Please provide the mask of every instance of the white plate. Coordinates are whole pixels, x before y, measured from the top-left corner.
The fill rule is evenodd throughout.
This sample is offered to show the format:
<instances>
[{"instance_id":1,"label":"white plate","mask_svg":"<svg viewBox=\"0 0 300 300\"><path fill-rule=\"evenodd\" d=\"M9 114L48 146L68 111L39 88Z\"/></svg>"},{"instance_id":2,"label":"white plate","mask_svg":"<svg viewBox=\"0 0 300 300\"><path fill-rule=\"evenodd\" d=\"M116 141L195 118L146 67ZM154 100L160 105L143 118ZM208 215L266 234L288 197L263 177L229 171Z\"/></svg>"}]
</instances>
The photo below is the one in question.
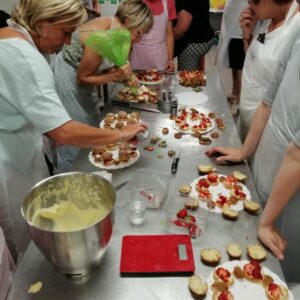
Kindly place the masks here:
<instances>
[{"instance_id":1,"label":"white plate","mask_svg":"<svg viewBox=\"0 0 300 300\"><path fill-rule=\"evenodd\" d=\"M202 92L195 92L191 91L189 92L183 92L175 94L176 97L177 95L178 101L178 105L181 106L179 105L195 106L200 105L208 101L208 96Z\"/></svg>"},{"instance_id":2,"label":"white plate","mask_svg":"<svg viewBox=\"0 0 300 300\"><path fill-rule=\"evenodd\" d=\"M190 119L190 117L187 117L186 123L190 125L190 129L186 131L180 129L176 124L175 120L172 121L172 127L176 130L182 133L193 134L192 129L192 128L194 125L198 125L200 122L199 120L195 120L195 121ZM201 132L201 134L205 134L211 131L215 128L215 123L213 119L209 118L207 114L204 112L194 107L192 108L196 110L200 113L204 113L206 117L210 119L212 126L208 128L204 131ZM186 109L187 110L189 110L188 106Z\"/></svg>"},{"instance_id":3,"label":"white plate","mask_svg":"<svg viewBox=\"0 0 300 300\"><path fill-rule=\"evenodd\" d=\"M230 195L230 189L225 188L223 184L221 183L217 183L219 184L215 186L211 185L209 186L209 190L212 195L212 199L213 201L217 200L218 196L220 193L227 197L231 196ZM206 178L207 180L207 175L205 175L199 177L192 181L191 185L192 189L190 196L198 198L198 192L196 189L196 185L201 178ZM200 207L209 211L211 211L217 213L222 213L222 209L217 206L213 209L208 208L206 203L200 200L199 201ZM243 210L243 201L239 200L236 204L230 206L233 210L239 211ZM242 186L242 190L246 195L246 199L249 200L251 199L251 195L250 192L246 186L240 182L237 183ZM219 177L222 176L226 177L228 175L218 174Z\"/></svg>"},{"instance_id":4,"label":"white plate","mask_svg":"<svg viewBox=\"0 0 300 300\"><path fill-rule=\"evenodd\" d=\"M137 157L133 158L129 158L131 159L127 162L125 163L120 163L117 165L112 164L107 166L105 165L101 162L96 162L95 163L94 158L92 155L92 151L88 153L90 154L88 156L90 163L99 168L109 170L113 170L125 168L132 165L137 162L140 156L140 153L138 149L136 150L137 154ZM113 151L108 151L111 152L113 154L113 158L117 158L118 157L119 149L117 149Z\"/></svg>"},{"instance_id":5,"label":"white plate","mask_svg":"<svg viewBox=\"0 0 300 300\"><path fill-rule=\"evenodd\" d=\"M147 85L155 85L160 84L163 80L162 76L161 79L157 81L143 81L139 80L140 82L140 84Z\"/></svg>"},{"instance_id":6,"label":"white plate","mask_svg":"<svg viewBox=\"0 0 300 300\"><path fill-rule=\"evenodd\" d=\"M267 299L264 287L259 283L250 282L249 280L245 279L237 279L234 277L235 281L232 286L229 287L230 292L233 294L235 299L250 300L256 299L261 300ZM278 275L274 273L266 267L261 264L263 274L271 276L274 280L274 283L287 287L286 283L280 279ZM222 267L228 269L231 273L236 265L242 267L246 264L250 262L245 260L241 261L235 260L233 261L227 262L217 267ZM212 299L213 292L210 286L214 283L213 277L214 269L210 275L208 281L209 288L205 299ZM295 300L293 295L290 290L288 300Z\"/></svg>"}]
</instances>

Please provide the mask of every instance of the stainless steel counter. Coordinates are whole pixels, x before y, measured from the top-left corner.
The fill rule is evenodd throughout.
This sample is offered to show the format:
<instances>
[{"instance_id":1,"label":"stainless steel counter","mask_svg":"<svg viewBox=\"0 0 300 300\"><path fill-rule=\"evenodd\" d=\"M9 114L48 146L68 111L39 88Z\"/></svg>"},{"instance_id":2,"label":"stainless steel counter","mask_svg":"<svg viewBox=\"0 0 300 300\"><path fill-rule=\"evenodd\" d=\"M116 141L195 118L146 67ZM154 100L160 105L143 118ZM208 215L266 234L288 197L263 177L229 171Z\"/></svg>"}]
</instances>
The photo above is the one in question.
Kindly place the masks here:
<instances>
[{"instance_id":1,"label":"stainless steel counter","mask_svg":"<svg viewBox=\"0 0 300 300\"><path fill-rule=\"evenodd\" d=\"M222 145L241 146L235 126L229 111L226 99L218 81L214 74L208 74L207 85L204 89L204 93L209 96L209 100L201 107L207 112L214 111L223 119L226 127L224 131L214 130L220 132L220 137L209 146L201 146L196 139L188 135L179 140L175 139L168 115L141 111L141 119L150 125L150 135L158 135L167 140L168 147L164 149L158 148L152 152L145 151L142 147L149 144L149 140L144 142L139 146L141 156L137 163L127 168L113 172L113 182L115 186L129 179L133 175L137 168L145 168L170 174L172 159L167 156L167 151L171 149L176 151L181 144L182 151L177 174L172 176L168 197L160 209L156 210L146 210L146 223L141 227L133 227L129 222L126 205L127 198L126 186L118 191L115 212L115 222L113 235L102 265L96 271L86 278L75 281L68 280L56 273L50 264L40 253L35 245L31 243L16 271L8 298L10 300L42 299L47 300L64 300L68 299L77 300L91 299L116 300L133 300L138 299L148 300L159 299L163 300L186 299L192 299L188 287L188 277L140 277L132 278L119 276L119 268L122 236L126 234L151 234L177 232L176 228L169 226L167 221L177 210L183 206L183 201L178 192L179 184L188 183L198 177L197 164L215 164L214 158L209 158L204 154L205 150L214 145ZM252 216L242 211L237 221L227 221L219 214L200 209L197 213L197 218L202 226L202 232L200 238L193 240L193 250L196 269L195 273L200 274L203 280L207 279L213 268L204 265L200 260L200 252L201 248L216 247L222 252L221 264L229 259L226 253L226 245L230 242L238 242L243 250L243 259L246 259L246 246L251 243L257 243L256 232L259 216ZM89 151L83 149L73 169L84 171L95 171L100 170L89 163L87 156ZM231 174L235 169L250 175L247 164L242 163L237 165L217 165L218 172L224 174ZM279 262L269 253L264 265L283 278ZM39 280L43 282L43 288L37 295L27 295L27 290L30 285ZM254 200L258 198L250 176L246 184L250 191ZM116 112L125 108L112 107L108 103L103 114L112 111ZM167 127L171 130L168 135L164 136L160 133L163 127ZM176 92L186 91L190 89L176 85ZM116 86L111 97L115 97L120 86ZM156 158L158 154L163 155L163 159Z\"/></svg>"}]
</instances>

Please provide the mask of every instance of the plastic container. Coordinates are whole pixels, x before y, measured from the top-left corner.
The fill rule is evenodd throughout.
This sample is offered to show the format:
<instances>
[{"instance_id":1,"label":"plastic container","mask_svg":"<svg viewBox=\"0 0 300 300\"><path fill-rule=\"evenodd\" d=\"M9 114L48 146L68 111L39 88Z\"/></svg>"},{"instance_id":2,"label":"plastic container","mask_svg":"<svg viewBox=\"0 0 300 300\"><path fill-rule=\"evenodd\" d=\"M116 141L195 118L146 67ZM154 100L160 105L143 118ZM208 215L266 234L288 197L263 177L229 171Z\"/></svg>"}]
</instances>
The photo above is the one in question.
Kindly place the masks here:
<instances>
[{"instance_id":1,"label":"plastic container","mask_svg":"<svg viewBox=\"0 0 300 300\"><path fill-rule=\"evenodd\" d=\"M166 198L168 190L170 180L171 176L168 174L146 169L138 169L129 181L127 188L129 199L129 201L140 199L146 202L146 207L155 209L160 207L163 202ZM134 199L130 198L134 197Z\"/></svg>"}]
</instances>

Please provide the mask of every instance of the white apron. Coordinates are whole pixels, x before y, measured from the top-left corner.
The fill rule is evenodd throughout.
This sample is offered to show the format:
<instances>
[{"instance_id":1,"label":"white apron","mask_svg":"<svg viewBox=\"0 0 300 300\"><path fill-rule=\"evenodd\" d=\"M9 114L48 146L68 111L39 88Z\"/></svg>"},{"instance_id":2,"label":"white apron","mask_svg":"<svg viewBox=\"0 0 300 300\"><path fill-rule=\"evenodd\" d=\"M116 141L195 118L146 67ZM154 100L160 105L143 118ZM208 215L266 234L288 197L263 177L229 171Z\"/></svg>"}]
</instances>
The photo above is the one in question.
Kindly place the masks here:
<instances>
[{"instance_id":1,"label":"white apron","mask_svg":"<svg viewBox=\"0 0 300 300\"><path fill-rule=\"evenodd\" d=\"M270 117L261 139L254 158L252 173L258 193L264 206L271 191L274 179L281 164L288 145L300 129L300 81L299 77L300 71L300 39L293 49L292 55L287 67L274 101ZM300 282L300 263L299 258L300 236L300 224L299 220L300 208L300 190L296 194L286 207L277 223L279 229L288 242L288 247L285 255L285 259L282 264L285 275L288 282Z\"/></svg>"},{"instance_id":2,"label":"white apron","mask_svg":"<svg viewBox=\"0 0 300 300\"><path fill-rule=\"evenodd\" d=\"M152 69L165 70L168 65L168 57L166 41L166 31L168 23L168 13L166 0L162 0L164 8L162 14L153 17L153 26L151 30L146 34L144 34L140 42L134 44L133 47L130 58L130 65L133 70L147 70Z\"/></svg>"},{"instance_id":3,"label":"white apron","mask_svg":"<svg viewBox=\"0 0 300 300\"><path fill-rule=\"evenodd\" d=\"M100 114L100 108L101 102L95 90L95 86L80 84L77 83L77 70L78 66L71 66L63 59L63 52L59 52L51 66L55 80L55 87L60 99L66 110L72 119L81 123L96 127L99 125L101 119ZM55 168L55 173L61 173L70 171L80 151L80 148L67 145L55 147L57 157L56 160L51 160ZM98 68L96 74L101 74L103 71L113 67L114 65L104 57L101 64ZM113 23L114 18L112 17L111 29L115 28ZM73 38L73 43L75 42Z\"/></svg>"},{"instance_id":4,"label":"white apron","mask_svg":"<svg viewBox=\"0 0 300 300\"><path fill-rule=\"evenodd\" d=\"M258 41L256 37L252 41L247 51L242 76L242 81L240 101L240 115L241 137L242 141L244 141L249 130L253 116L260 102L263 98L269 86L272 76L276 69L279 55L285 45L285 41L291 32L295 29L293 25L295 20L298 18L292 17L298 9L298 5L296 0L294 0L286 17L286 19L283 25L271 32L266 33L264 44ZM262 27L257 31L261 33L266 31L269 25L269 21L263 23Z\"/></svg>"},{"instance_id":5,"label":"white apron","mask_svg":"<svg viewBox=\"0 0 300 300\"><path fill-rule=\"evenodd\" d=\"M219 39L218 48L216 56L216 62L219 69L225 68L229 68L229 56L228 49L229 43L232 38L242 39L243 35L239 22L239 18L241 13L248 5L248 0L229 0L226 5L224 9L222 20L221 29Z\"/></svg>"}]
</instances>

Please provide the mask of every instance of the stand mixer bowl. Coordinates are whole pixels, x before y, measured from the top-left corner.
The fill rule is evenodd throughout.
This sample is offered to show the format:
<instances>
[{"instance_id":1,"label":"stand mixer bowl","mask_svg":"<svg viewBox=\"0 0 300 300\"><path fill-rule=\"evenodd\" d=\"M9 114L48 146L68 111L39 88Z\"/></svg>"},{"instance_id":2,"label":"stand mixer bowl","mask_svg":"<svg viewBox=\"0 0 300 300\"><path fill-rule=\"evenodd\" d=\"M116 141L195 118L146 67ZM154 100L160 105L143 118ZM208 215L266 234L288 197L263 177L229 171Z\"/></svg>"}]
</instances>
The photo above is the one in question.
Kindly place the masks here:
<instances>
[{"instance_id":1,"label":"stand mixer bowl","mask_svg":"<svg viewBox=\"0 0 300 300\"><path fill-rule=\"evenodd\" d=\"M36 184L29 192L23 202L21 209L22 216L26 220L29 230L32 239L42 253L53 265L55 270L69 278L79 278L88 274L101 264L106 250L112 234L113 224L113 209L115 202L115 192L113 187L109 181L98 175L90 173L78 172L71 172L50 177ZM65 231L63 227L58 230L53 225L54 221L46 218L43 222L33 223L37 211L40 209L50 209L63 203L71 202L81 210L86 211L86 209L101 210L101 217L83 227L71 229L69 226ZM73 221L77 222L76 216Z\"/></svg>"}]
</instances>

